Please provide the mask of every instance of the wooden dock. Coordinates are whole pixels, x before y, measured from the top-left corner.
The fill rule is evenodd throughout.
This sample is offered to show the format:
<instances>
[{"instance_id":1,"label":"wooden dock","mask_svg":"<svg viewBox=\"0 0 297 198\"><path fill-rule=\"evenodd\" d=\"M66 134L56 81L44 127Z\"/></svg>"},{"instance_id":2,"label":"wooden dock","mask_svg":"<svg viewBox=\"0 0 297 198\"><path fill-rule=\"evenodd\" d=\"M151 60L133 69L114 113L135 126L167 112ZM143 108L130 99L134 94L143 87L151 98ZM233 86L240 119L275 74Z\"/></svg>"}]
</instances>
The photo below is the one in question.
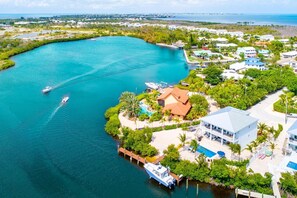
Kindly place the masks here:
<instances>
[{"instance_id":1,"label":"wooden dock","mask_svg":"<svg viewBox=\"0 0 297 198\"><path fill-rule=\"evenodd\" d=\"M124 156L124 157L128 156L130 160L131 163L134 159L137 163L138 166L140 162L141 163L143 164L143 165L148 162L147 160L139 155L135 154L132 152L127 150L127 149L120 147L119 146L118 151L119 155L121 152ZM179 185L179 184L183 179L183 177L181 176L179 176L171 172L170 171L170 175L177 181L177 185ZM162 160L164 159L164 155L158 158L153 162L151 163L156 164L157 164Z\"/></svg>"},{"instance_id":2,"label":"wooden dock","mask_svg":"<svg viewBox=\"0 0 297 198\"><path fill-rule=\"evenodd\" d=\"M277 196L263 194L261 193L249 191L240 189L235 189L236 198L239 195L251 198L274 198Z\"/></svg>"},{"instance_id":3,"label":"wooden dock","mask_svg":"<svg viewBox=\"0 0 297 198\"><path fill-rule=\"evenodd\" d=\"M124 148L120 147L119 149L118 147L118 153L120 153L124 154L124 158L126 155L130 157L130 161L131 163L133 159L136 160L136 161L139 166L139 163L145 164L147 162L146 159L138 155L133 153L134 152L129 151Z\"/></svg>"}]
</instances>

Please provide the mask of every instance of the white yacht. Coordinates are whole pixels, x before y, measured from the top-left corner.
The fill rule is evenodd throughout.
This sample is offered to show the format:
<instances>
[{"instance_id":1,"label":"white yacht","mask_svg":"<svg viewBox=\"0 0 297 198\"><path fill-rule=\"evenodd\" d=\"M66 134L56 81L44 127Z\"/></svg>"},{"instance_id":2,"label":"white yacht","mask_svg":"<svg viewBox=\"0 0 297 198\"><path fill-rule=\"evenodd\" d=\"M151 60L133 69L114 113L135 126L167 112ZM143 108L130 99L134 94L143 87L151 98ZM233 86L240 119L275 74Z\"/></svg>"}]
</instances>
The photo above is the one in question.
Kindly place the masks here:
<instances>
[{"instance_id":1,"label":"white yacht","mask_svg":"<svg viewBox=\"0 0 297 198\"><path fill-rule=\"evenodd\" d=\"M150 178L153 178L161 184L171 189L175 184L175 180L176 181L169 173L169 170L165 167L161 165L157 165L150 163L146 163L144 166L144 167Z\"/></svg>"},{"instance_id":2,"label":"white yacht","mask_svg":"<svg viewBox=\"0 0 297 198\"><path fill-rule=\"evenodd\" d=\"M61 104L63 104L67 103L68 99L69 101L69 96L65 96L65 98L64 96L61 102Z\"/></svg>"},{"instance_id":3,"label":"white yacht","mask_svg":"<svg viewBox=\"0 0 297 198\"><path fill-rule=\"evenodd\" d=\"M49 93L52 89L52 87L48 86L46 86L43 90L42 88L42 92L45 94Z\"/></svg>"},{"instance_id":4,"label":"white yacht","mask_svg":"<svg viewBox=\"0 0 297 198\"><path fill-rule=\"evenodd\" d=\"M157 83L150 82L146 82L145 84L149 89L158 90L160 87L161 86Z\"/></svg>"}]
</instances>

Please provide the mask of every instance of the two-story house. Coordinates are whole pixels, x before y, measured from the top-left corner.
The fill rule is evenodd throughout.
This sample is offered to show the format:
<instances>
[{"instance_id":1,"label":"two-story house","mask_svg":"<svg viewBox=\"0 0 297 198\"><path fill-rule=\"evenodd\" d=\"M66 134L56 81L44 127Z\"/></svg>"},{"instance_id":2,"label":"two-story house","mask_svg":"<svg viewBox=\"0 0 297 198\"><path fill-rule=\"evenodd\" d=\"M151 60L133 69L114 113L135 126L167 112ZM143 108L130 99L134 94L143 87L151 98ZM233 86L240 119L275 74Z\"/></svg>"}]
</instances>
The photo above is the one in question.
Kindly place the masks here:
<instances>
[{"instance_id":1,"label":"two-story house","mask_svg":"<svg viewBox=\"0 0 297 198\"><path fill-rule=\"evenodd\" d=\"M287 134L288 132L288 145L289 149L293 149L292 150L297 152L297 121L295 121L292 126L288 129Z\"/></svg>"},{"instance_id":2,"label":"two-story house","mask_svg":"<svg viewBox=\"0 0 297 198\"><path fill-rule=\"evenodd\" d=\"M243 150L247 145L257 138L257 127L258 119L250 116L249 112L241 110L231 107L226 107L208 115L208 116L201 118L201 122L200 127L202 134L206 136L211 140L220 142L222 145L232 143L239 144Z\"/></svg>"}]
</instances>

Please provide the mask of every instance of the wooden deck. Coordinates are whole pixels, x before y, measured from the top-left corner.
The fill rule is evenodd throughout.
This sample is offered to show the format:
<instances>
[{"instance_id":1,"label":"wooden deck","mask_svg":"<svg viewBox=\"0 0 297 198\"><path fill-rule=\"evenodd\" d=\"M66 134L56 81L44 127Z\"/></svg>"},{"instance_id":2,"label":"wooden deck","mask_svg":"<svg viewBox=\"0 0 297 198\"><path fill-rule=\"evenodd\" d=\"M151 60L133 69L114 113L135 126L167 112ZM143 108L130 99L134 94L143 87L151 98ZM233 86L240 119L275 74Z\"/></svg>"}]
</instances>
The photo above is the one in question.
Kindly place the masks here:
<instances>
[{"instance_id":1,"label":"wooden deck","mask_svg":"<svg viewBox=\"0 0 297 198\"><path fill-rule=\"evenodd\" d=\"M118 149L118 153L121 153L125 156L123 157L128 156L130 158L130 162L132 162L134 160L136 161L139 166L139 163L142 163L143 165L148 162L147 160L139 155L135 154L132 152L125 149L126 148L119 147ZM170 171L170 175L176 180L178 185L182 181L183 177L181 176L179 176L171 172ZM159 157L153 162L151 163L156 164L157 164L162 160L164 159L164 155Z\"/></svg>"},{"instance_id":2,"label":"wooden deck","mask_svg":"<svg viewBox=\"0 0 297 198\"><path fill-rule=\"evenodd\" d=\"M134 152L129 151L124 148L121 147L118 149L118 153L123 153L125 157L126 155L130 157L130 161L134 160L133 159L137 161L137 164L139 164L139 162L143 164L145 164L147 162L146 159L138 155L133 153Z\"/></svg>"},{"instance_id":3,"label":"wooden deck","mask_svg":"<svg viewBox=\"0 0 297 198\"><path fill-rule=\"evenodd\" d=\"M257 192L253 192L245 190L239 189L235 189L236 198L239 195L251 198L274 198L277 196L262 194Z\"/></svg>"}]
</instances>

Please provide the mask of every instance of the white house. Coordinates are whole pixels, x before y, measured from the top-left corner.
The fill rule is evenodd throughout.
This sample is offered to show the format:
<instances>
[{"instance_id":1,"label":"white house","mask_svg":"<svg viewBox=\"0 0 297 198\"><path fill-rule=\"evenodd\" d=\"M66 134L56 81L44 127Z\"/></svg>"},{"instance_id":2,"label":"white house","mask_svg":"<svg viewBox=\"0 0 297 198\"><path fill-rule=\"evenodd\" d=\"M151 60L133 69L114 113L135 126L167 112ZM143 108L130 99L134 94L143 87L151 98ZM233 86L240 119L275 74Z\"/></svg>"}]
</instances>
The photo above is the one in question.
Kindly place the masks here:
<instances>
[{"instance_id":1,"label":"white house","mask_svg":"<svg viewBox=\"0 0 297 198\"><path fill-rule=\"evenodd\" d=\"M228 39L224 38L215 38L210 40L212 41L219 44L219 43L222 44L227 44L228 43Z\"/></svg>"},{"instance_id":2,"label":"white house","mask_svg":"<svg viewBox=\"0 0 297 198\"><path fill-rule=\"evenodd\" d=\"M251 117L249 112L241 110L231 107L226 107L208 115L208 116L202 118L201 121L200 128L202 133L211 140L220 142L222 145L232 143L241 145L241 149L244 149L246 146L257 138L257 127L258 119Z\"/></svg>"},{"instance_id":3,"label":"white house","mask_svg":"<svg viewBox=\"0 0 297 198\"><path fill-rule=\"evenodd\" d=\"M244 62L236 63L230 65L229 68L232 70L239 71L243 71L249 69L254 69L265 70L267 69L265 65L265 63L261 62L260 59L256 58L247 58Z\"/></svg>"},{"instance_id":4,"label":"white house","mask_svg":"<svg viewBox=\"0 0 297 198\"><path fill-rule=\"evenodd\" d=\"M231 43L224 44L222 43L217 43L216 46L216 48L220 49L219 50L223 48L236 48L237 46L237 44Z\"/></svg>"},{"instance_id":5,"label":"white house","mask_svg":"<svg viewBox=\"0 0 297 198\"><path fill-rule=\"evenodd\" d=\"M281 56L284 58L292 58L297 57L297 51L291 51L289 52L281 53Z\"/></svg>"},{"instance_id":6,"label":"white house","mask_svg":"<svg viewBox=\"0 0 297 198\"><path fill-rule=\"evenodd\" d=\"M241 53L243 53L245 58L254 57L256 57L257 53L256 49L253 47L241 47L237 49L236 53L239 57Z\"/></svg>"},{"instance_id":7,"label":"white house","mask_svg":"<svg viewBox=\"0 0 297 198\"><path fill-rule=\"evenodd\" d=\"M242 74L238 74L236 71L232 70L224 70L222 74L221 75L223 79L230 79L239 80L243 78L245 76Z\"/></svg>"},{"instance_id":8,"label":"white house","mask_svg":"<svg viewBox=\"0 0 297 198\"><path fill-rule=\"evenodd\" d=\"M244 33L240 31L235 31L237 32L227 32L226 34L230 35L232 37L239 37L240 38L244 36Z\"/></svg>"},{"instance_id":9,"label":"white house","mask_svg":"<svg viewBox=\"0 0 297 198\"><path fill-rule=\"evenodd\" d=\"M285 44L289 43L289 39L279 39L278 41L284 44Z\"/></svg>"},{"instance_id":10,"label":"white house","mask_svg":"<svg viewBox=\"0 0 297 198\"><path fill-rule=\"evenodd\" d=\"M295 121L292 126L288 129L287 134L288 132L288 148L296 152L297 152L297 121Z\"/></svg>"},{"instance_id":11,"label":"white house","mask_svg":"<svg viewBox=\"0 0 297 198\"><path fill-rule=\"evenodd\" d=\"M284 66L288 66L292 67L295 73L297 73L297 61L293 59L289 59L291 58L287 59L282 59L277 62L279 64L277 65Z\"/></svg>"},{"instance_id":12,"label":"white house","mask_svg":"<svg viewBox=\"0 0 297 198\"><path fill-rule=\"evenodd\" d=\"M275 39L273 35L262 35L258 38L262 41L273 41Z\"/></svg>"}]
</instances>

